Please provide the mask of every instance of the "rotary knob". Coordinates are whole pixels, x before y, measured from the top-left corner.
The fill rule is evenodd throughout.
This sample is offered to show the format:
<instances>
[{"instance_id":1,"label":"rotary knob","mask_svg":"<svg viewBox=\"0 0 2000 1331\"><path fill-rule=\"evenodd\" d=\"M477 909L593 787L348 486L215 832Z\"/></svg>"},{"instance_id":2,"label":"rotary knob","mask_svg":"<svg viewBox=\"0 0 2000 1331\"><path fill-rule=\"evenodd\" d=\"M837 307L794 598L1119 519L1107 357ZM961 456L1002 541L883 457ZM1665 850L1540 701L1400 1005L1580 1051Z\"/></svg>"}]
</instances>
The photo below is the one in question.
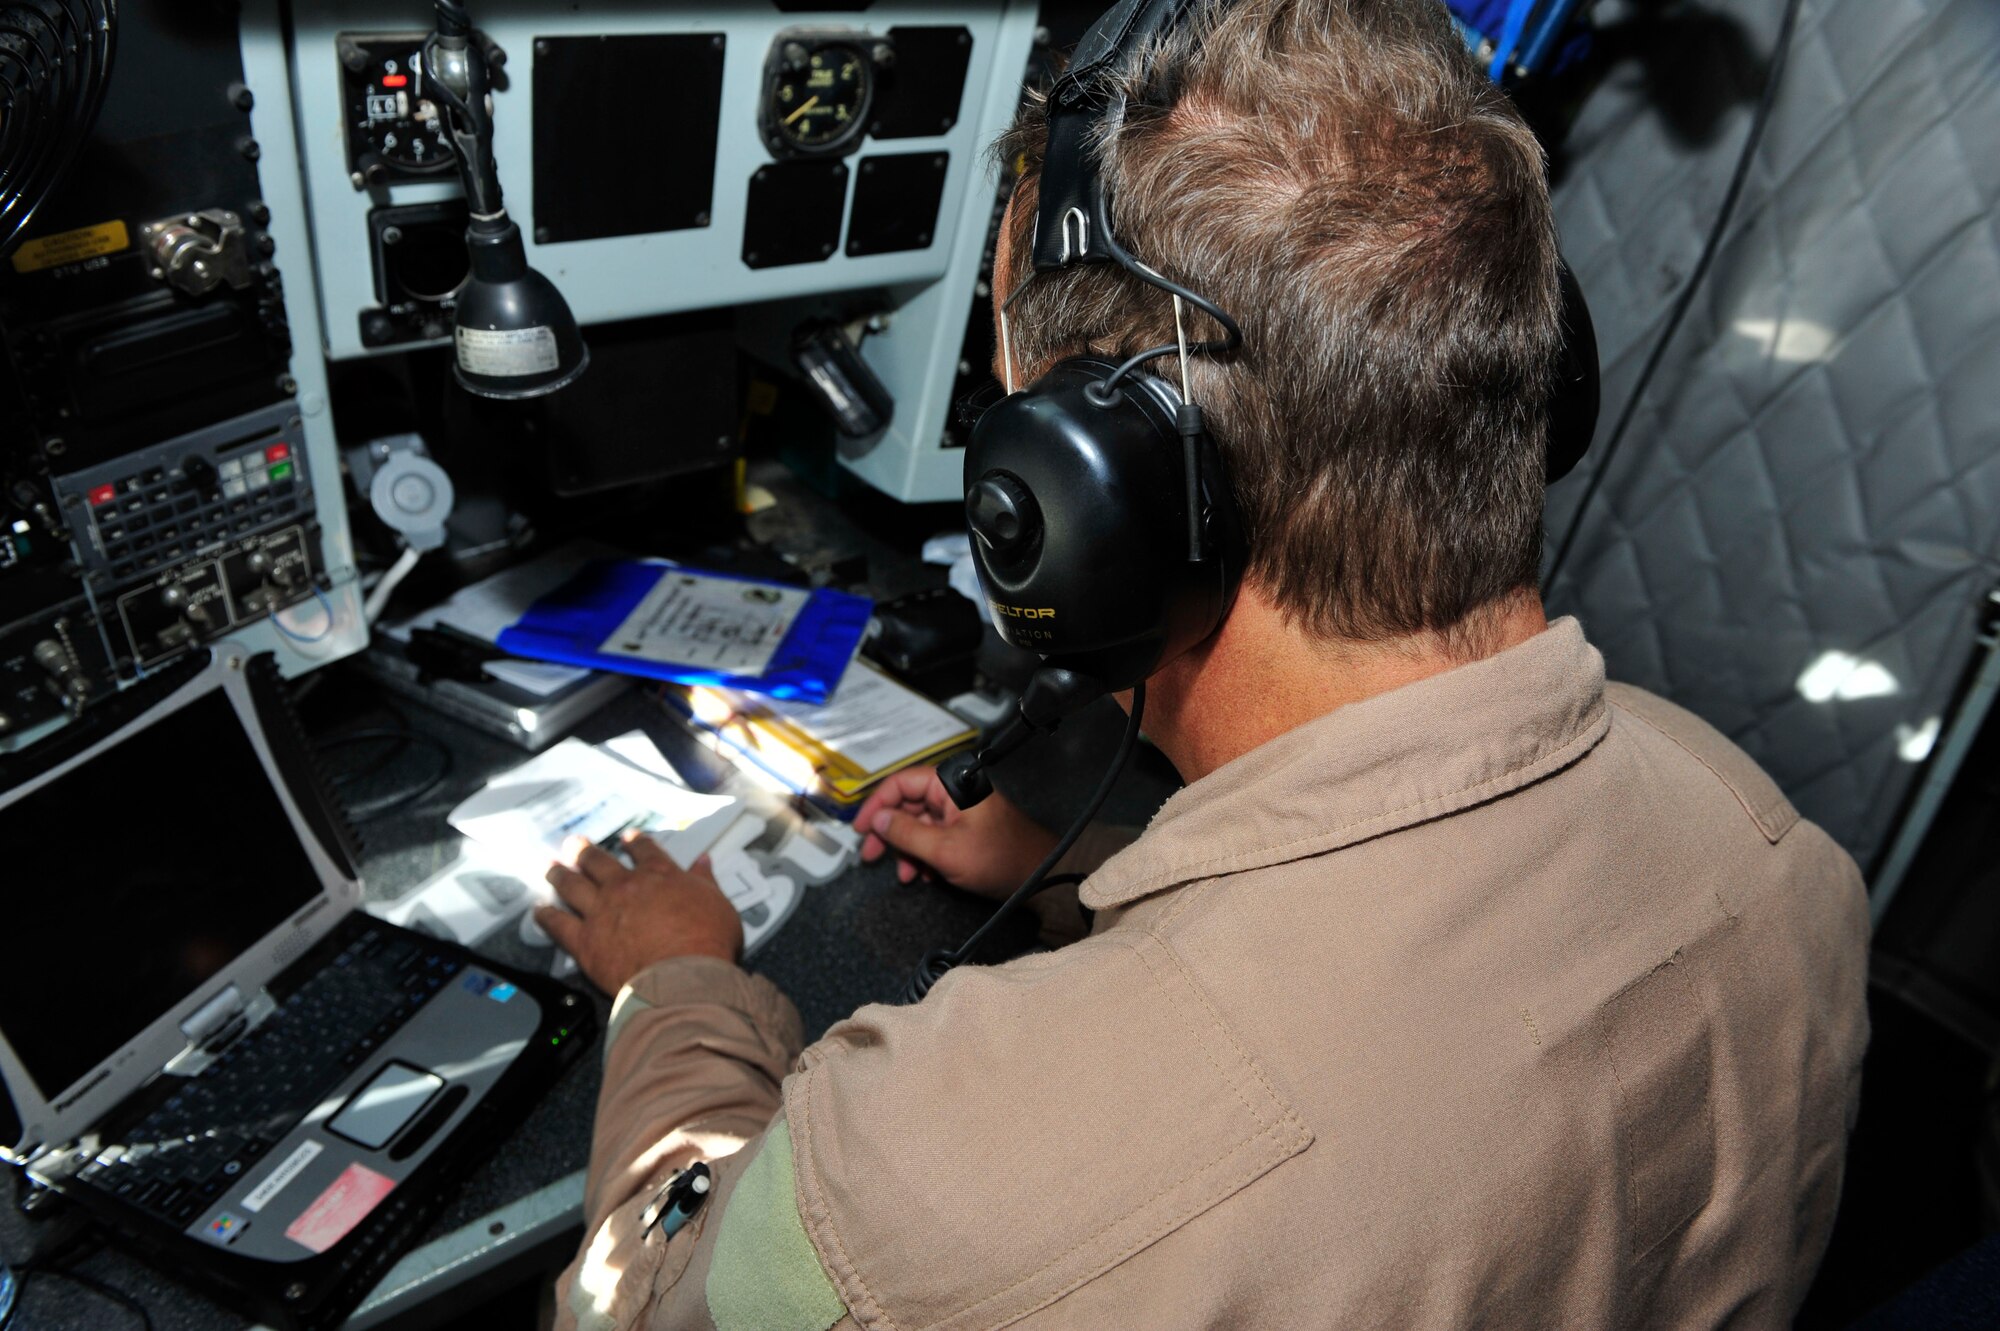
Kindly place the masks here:
<instances>
[{"instance_id":1,"label":"rotary knob","mask_svg":"<svg viewBox=\"0 0 2000 1331\"><path fill-rule=\"evenodd\" d=\"M968 491L966 502L967 518L969 529L996 558L1006 559L1021 554L1029 548L1041 533L1042 519L1035 497L1017 478L1002 472L989 472Z\"/></svg>"}]
</instances>

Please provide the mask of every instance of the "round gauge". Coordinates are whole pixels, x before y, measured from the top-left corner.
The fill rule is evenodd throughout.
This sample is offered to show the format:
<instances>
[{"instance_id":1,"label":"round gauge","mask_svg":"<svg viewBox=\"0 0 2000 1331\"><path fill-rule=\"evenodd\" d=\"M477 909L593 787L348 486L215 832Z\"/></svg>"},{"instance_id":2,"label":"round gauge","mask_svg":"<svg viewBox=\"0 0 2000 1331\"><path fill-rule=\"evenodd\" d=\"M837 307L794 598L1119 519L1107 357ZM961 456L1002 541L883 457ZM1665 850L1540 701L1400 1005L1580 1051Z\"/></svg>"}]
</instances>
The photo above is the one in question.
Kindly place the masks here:
<instances>
[{"instance_id":1,"label":"round gauge","mask_svg":"<svg viewBox=\"0 0 2000 1331\"><path fill-rule=\"evenodd\" d=\"M341 50L348 117L347 132L350 170L357 188L383 184L395 178L425 175L454 167L455 159L440 107L426 94L421 35L404 37L342 38Z\"/></svg>"},{"instance_id":2,"label":"round gauge","mask_svg":"<svg viewBox=\"0 0 2000 1331\"><path fill-rule=\"evenodd\" d=\"M860 138L873 89L873 67L870 57L857 45L841 41L784 39L774 54L770 92L764 116L768 141L775 152L808 154L836 152Z\"/></svg>"}]
</instances>

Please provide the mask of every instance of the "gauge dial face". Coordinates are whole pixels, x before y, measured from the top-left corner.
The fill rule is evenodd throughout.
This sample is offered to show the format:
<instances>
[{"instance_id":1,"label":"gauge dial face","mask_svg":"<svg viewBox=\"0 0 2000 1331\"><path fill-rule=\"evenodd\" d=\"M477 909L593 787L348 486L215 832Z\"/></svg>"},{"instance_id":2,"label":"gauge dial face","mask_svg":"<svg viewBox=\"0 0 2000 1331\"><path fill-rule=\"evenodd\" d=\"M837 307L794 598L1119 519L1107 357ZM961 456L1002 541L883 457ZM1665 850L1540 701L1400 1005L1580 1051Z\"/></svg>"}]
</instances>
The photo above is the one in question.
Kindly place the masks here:
<instances>
[{"instance_id":1,"label":"gauge dial face","mask_svg":"<svg viewBox=\"0 0 2000 1331\"><path fill-rule=\"evenodd\" d=\"M344 70L350 171L374 177L380 171L389 177L432 173L455 165L454 152L447 139L442 109L428 97L422 65L422 37L355 39L348 44L356 54L355 65Z\"/></svg>"},{"instance_id":2,"label":"gauge dial face","mask_svg":"<svg viewBox=\"0 0 2000 1331\"><path fill-rule=\"evenodd\" d=\"M779 54L766 119L777 145L807 154L839 149L859 137L872 89L872 67L858 48L833 41L809 44L791 43Z\"/></svg>"}]
</instances>

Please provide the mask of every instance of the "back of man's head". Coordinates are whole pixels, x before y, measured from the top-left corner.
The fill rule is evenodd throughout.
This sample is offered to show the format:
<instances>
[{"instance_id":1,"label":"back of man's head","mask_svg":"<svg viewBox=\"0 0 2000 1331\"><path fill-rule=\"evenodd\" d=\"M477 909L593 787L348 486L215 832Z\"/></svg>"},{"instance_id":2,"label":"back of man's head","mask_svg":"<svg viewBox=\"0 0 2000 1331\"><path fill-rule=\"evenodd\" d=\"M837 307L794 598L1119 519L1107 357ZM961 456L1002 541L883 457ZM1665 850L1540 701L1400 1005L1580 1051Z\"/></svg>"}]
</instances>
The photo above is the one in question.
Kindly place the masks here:
<instances>
[{"instance_id":1,"label":"back of man's head","mask_svg":"<svg viewBox=\"0 0 2000 1331\"><path fill-rule=\"evenodd\" d=\"M1193 363L1192 389L1224 454L1251 539L1247 577L1300 628L1315 637L1373 640L1430 632L1459 648L1479 609L1535 583L1540 555L1546 397L1560 322L1555 239L1539 147L1509 102L1482 76L1439 0L1242 0L1205 9L1129 70L1132 89L1165 77L1180 93L1169 111L1136 106L1103 151L1116 234L1141 260L1212 299L1242 323L1246 343L1237 356ZM1082 350L1122 355L1174 339L1170 300L1112 265L1040 274L1019 291L1009 318L1017 368L1029 377ZM1045 119L1037 101L999 150L1027 168L1013 215L1014 286L1025 279ZM1198 320L1189 336L1215 332Z\"/></svg>"}]
</instances>

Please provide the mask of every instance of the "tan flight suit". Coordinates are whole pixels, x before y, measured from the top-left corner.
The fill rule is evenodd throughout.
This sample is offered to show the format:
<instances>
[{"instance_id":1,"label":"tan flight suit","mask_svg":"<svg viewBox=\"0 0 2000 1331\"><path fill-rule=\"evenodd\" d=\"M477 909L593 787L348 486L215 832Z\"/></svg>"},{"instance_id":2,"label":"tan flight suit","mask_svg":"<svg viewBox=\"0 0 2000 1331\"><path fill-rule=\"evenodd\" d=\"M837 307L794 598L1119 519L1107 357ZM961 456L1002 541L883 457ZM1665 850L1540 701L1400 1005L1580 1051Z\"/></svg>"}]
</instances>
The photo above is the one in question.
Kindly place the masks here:
<instances>
[{"instance_id":1,"label":"tan flight suit","mask_svg":"<svg viewBox=\"0 0 2000 1331\"><path fill-rule=\"evenodd\" d=\"M1691 715L1639 690L1604 684L1601 657L1566 619L1518 648L1315 719L1187 787L1081 887L1094 932L1053 952L950 974L920 1006L863 1008L801 1054L797 1014L771 984L710 959L661 963L621 994L608 1047L582 1253L557 1290L560 1325L806 1329L837 1323L898 1331L995 1327L1779 1327L1789 1324L1823 1253L1835 1213L1865 1040L1865 900L1855 865L1738 750ZM714 1161L718 1192L671 1241L639 1222L671 1170L696 1158Z\"/></svg>"}]
</instances>

